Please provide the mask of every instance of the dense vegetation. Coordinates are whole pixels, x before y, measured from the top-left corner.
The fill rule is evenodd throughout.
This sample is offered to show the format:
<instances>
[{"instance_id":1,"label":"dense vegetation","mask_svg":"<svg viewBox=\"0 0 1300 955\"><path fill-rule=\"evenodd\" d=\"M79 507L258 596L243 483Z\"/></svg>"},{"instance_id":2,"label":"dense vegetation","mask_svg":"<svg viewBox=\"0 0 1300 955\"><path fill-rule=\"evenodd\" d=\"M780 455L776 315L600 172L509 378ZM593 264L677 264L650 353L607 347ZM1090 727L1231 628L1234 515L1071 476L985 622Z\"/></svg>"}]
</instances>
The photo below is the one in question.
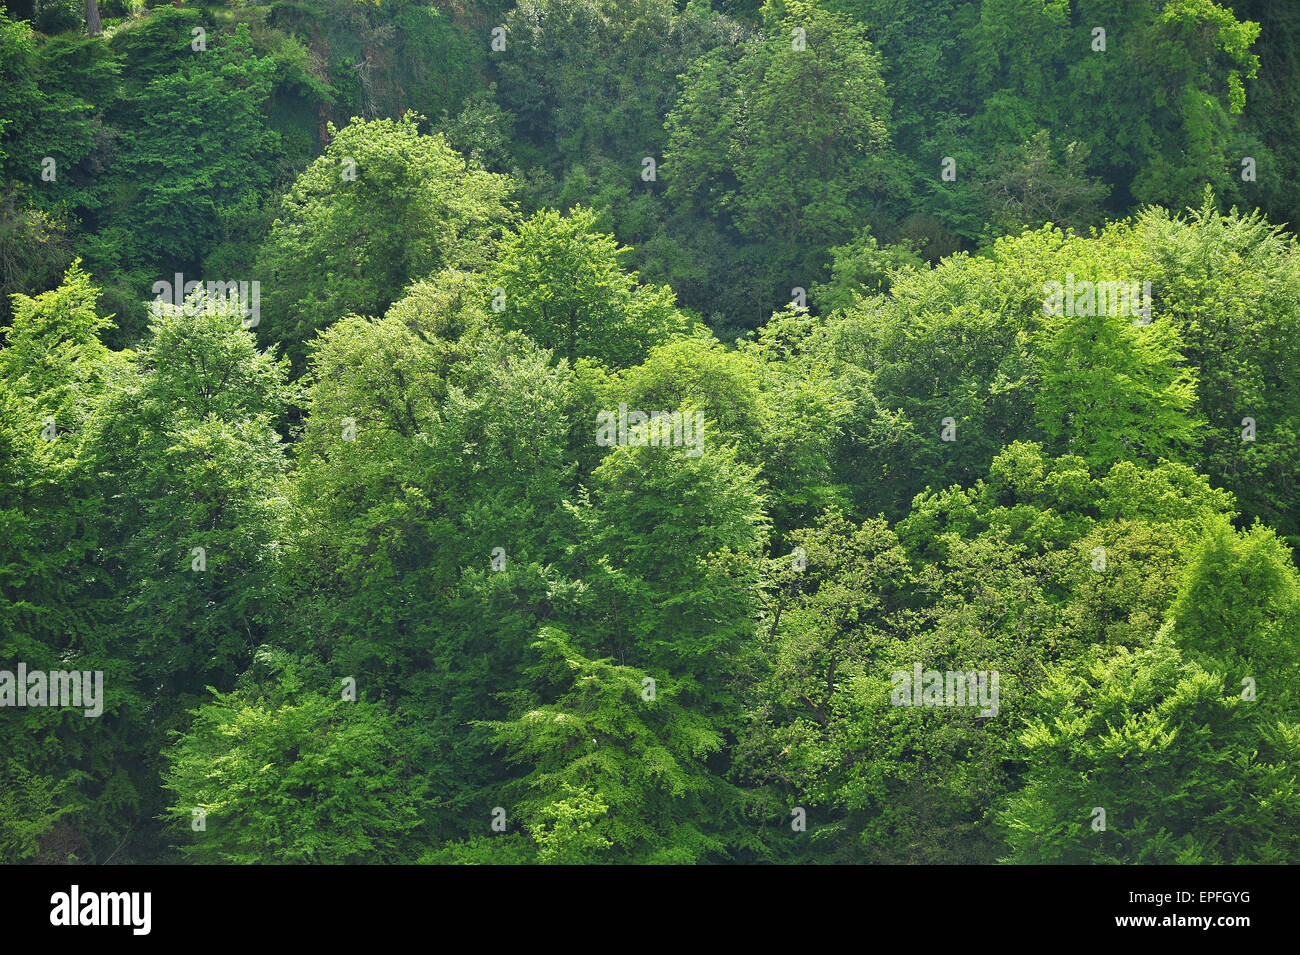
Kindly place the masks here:
<instances>
[{"instance_id":1,"label":"dense vegetation","mask_svg":"<svg viewBox=\"0 0 1300 955\"><path fill-rule=\"evenodd\" d=\"M1300 7L1257 0L518 0L155 4L150 0L6 0L0 11L0 670L103 672L102 713L8 701L0 678L0 860L50 862L1005 862L1300 863L1300 244ZM996 674L991 707L903 700L898 673ZM678 414L657 432L637 412Z\"/></svg>"}]
</instances>

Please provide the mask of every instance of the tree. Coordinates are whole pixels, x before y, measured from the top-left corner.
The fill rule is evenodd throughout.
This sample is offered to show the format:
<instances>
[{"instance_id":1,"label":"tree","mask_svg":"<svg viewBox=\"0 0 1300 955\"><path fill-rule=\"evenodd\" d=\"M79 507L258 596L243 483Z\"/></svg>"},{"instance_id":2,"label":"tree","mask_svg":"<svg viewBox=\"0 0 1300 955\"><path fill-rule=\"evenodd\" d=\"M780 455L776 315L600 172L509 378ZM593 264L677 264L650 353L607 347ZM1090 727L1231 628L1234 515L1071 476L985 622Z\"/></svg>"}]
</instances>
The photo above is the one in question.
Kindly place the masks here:
<instances>
[{"instance_id":1,"label":"tree","mask_svg":"<svg viewBox=\"0 0 1300 955\"><path fill-rule=\"evenodd\" d=\"M55 418L57 429L78 432L103 386L111 354L100 338L112 325L111 316L101 316L96 309L99 289L77 259L70 264L59 287L35 297L19 294L13 295L14 323L3 332L6 347L0 351L0 377L19 393L37 401L39 410Z\"/></svg>"},{"instance_id":2,"label":"tree","mask_svg":"<svg viewBox=\"0 0 1300 955\"><path fill-rule=\"evenodd\" d=\"M1006 848L988 821L1020 788L1030 761L1019 740L1027 721L1051 721L1054 711L1037 703L1046 670L1074 665L1095 647L1101 660L1124 648L1150 646L1158 637L1183 583L1183 567L1195 557L1204 525L1234 518L1230 498L1183 465L1165 464L1145 471L1126 461L1095 475L1080 457L1051 457L1035 444L1015 443L998 454L985 477L969 488L951 487L917 496L909 515L892 527L878 517L859 523L832 509L789 537L797 550L773 560L763 585L757 644L743 668L754 676L745 694L746 723L735 748L735 778L758 788L771 816L801 805L808 815L807 835L786 835L784 825L765 839L778 858L856 862L993 862ZM940 677L938 696L924 698L912 681L917 670ZM900 673L911 691L899 697ZM971 691L971 675L984 686Z\"/></svg>"},{"instance_id":3,"label":"tree","mask_svg":"<svg viewBox=\"0 0 1300 955\"><path fill-rule=\"evenodd\" d=\"M982 105L972 123L977 137L991 153L998 144L1023 143L1040 129L1053 128L1062 116L1073 117L1066 135L1089 146L1089 168L1115 183L1118 195L1179 206L1196 201L1205 182L1221 186L1240 159L1229 154L1237 118L1245 104L1245 82L1255 76L1260 59L1250 50L1259 33L1258 23L1238 21L1230 10L1210 0L1085 0L1079 3L984 0L970 39ZM1044 61L1064 65L1060 70L1042 70ZM1106 32L1104 39L1093 31L1104 23Z\"/></svg>"},{"instance_id":4,"label":"tree","mask_svg":"<svg viewBox=\"0 0 1300 955\"><path fill-rule=\"evenodd\" d=\"M420 135L416 117L409 114L398 120L356 120L339 131L330 126L331 142L292 186L259 254L256 270L266 291L264 308L270 320L260 326L263 333L281 341L297 372L306 363L307 343L315 333L349 312L379 316L411 282L445 268L477 268L485 264L486 251L512 215L505 202L510 187L506 178L479 170L447 147L441 135Z\"/></svg>"},{"instance_id":5,"label":"tree","mask_svg":"<svg viewBox=\"0 0 1300 955\"><path fill-rule=\"evenodd\" d=\"M997 160L984 175L978 187L984 198L984 206L988 216L999 232L1013 233L1027 226L1036 228L1046 222L1079 231L1099 222L1104 214L1102 203L1110 188L1086 174L1088 147L1076 140L1054 151L1049 132L1040 130L1014 150L1003 146Z\"/></svg>"},{"instance_id":6,"label":"tree","mask_svg":"<svg viewBox=\"0 0 1300 955\"><path fill-rule=\"evenodd\" d=\"M535 662L531 681L544 698L512 719L488 724L508 762L523 764L530 772L510 788L519 822L537 845L538 861L545 864L624 862L682 865L725 858L738 837L736 817L741 808L739 795L709 769L708 759L722 749L723 737L709 720L680 701L676 682L662 676L651 684L645 670L585 655L563 631L544 627L533 646Z\"/></svg>"},{"instance_id":7,"label":"tree","mask_svg":"<svg viewBox=\"0 0 1300 955\"><path fill-rule=\"evenodd\" d=\"M670 199L762 249L764 299L752 302L754 326L795 286L807 287L820 277L827 249L850 238L869 219L875 203L893 188L885 155L889 106L880 72L880 61L861 26L809 4L792 0L764 7L766 38L736 49L722 48L701 59L692 70L678 102L666 122L669 138L662 171Z\"/></svg>"},{"instance_id":8,"label":"tree","mask_svg":"<svg viewBox=\"0 0 1300 955\"><path fill-rule=\"evenodd\" d=\"M124 146L120 173L125 181L144 185L128 214L115 224L129 231L128 246L119 251L132 268L140 258L170 279L175 270L198 269L219 238L219 217L236 206L260 200L270 191L271 171L261 158L276 151L280 137L265 125L265 108L277 66L271 58L256 55L248 26L242 23L231 37L206 54L190 58L179 70L155 77L141 90L137 101L142 127ZM205 117L223 116L219 135L204 125ZM225 281L246 276L205 276L209 279Z\"/></svg>"},{"instance_id":9,"label":"tree","mask_svg":"<svg viewBox=\"0 0 1300 955\"><path fill-rule=\"evenodd\" d=\"M691 689L684 702L721 709L730 695L728 675L751 634L752 582L758 571L756 560L768 530L754 468L738 463L734 448L712 442L707 418L696 457L685 447L615 446L591 475L589 494L579 501L577 539L583 543L573 549L569 574L585 582L577 639L593 652L629 662L656 678L670 676Z\"/></svg>"},{"instance_id":10,"label":"tree","mask_svg":"<svg viewBox=\"0 0 1300 955\"><path fill-rule=\"evenodd\" d=\"M1300 465L1300 394L1285 368L1300 358L1293 265L1297 247L1257 214L1218 213L1209 197L1201 207L1178 216L1155 208L1086 237L1048 227L999 239L981 256L952 256L933 269L896 272L887 294L860 300L831 320L817 351L839 377L852 376L856 426L836 442L839 472L865 513L902 514L917 490L973 482L1001 448L1018 439L1048 442L1054 452L1083 452L1097 465L1129 458L1153 461L1163 456L1193 465L1236 495L1244 510L1293 537L1296 517L1273 502L1289 500Z\"/></svg>"},{"instance_id":11,"label":"tree","mask_svg":"<svg viewBox=\"0 0 1300 955\"><path fill-rule=\"evenodd\" d=\"M1185 569L1178 597L1170 609L1179 643L1189 655L1230 665L1235 685L1248 676L1263 683L1268 696L1288 696L1291 692L1288 674L1293 673L1300 655L1300 581L1289 550L1272 531L1258 524L1239 534L1223 521L1210 525L1204 539Z\"/></svg>"},{"instance_id":12,"label":"tree","mask_svg":"<svg viewBox=\"0 0 1300 955\"><path fill-rule=\"evenodd\" d=\"M0 322L12 323L11 295L45 290L59 278L70 263L72 257L68 242L66 219L43 212L25 202L24 188L16 183L8 192L0 196Z\"/></svg>"},{"instance_id":13,"label":"tree","mask_svg":"<svg viewBox=\"0 0 1300 955\"><path fill-rule=\"evenodd\" d=\"M167 811L183 834L181 852L195 862L213 864L381 864L405 859L411 831L418 825L424 788L419 773L402 746L403 729L378 703L345 700L321 683L319 669L277 650L259 654L260 683L251 683L230 693L219 693L193 711L194 723L166 753L168 765L163 781L173 800Z\"/></svg>"},{"instance_id":14,"label":"tree","mask_svg":"<svg viewBox=\"0 0 1300 955\"><path fill-rule=\"evenodd\" d=\"M827 313L848 308L860 298L888 291L895 273L907 268L922 268L926 264L908 242L882 245L869 229L864 229L848 242L828 250L831 257L831 277L826 283L818 284L811 289L811 296L820 312Z\"/></svg>"},{"instance_id":15,"label":"tree","mask_svg":"<svg viewBox=\"0 0 1300 955\"><path fill-rule=\"evenodd\" d=\"M566 216L546 210L528 219L502 240L499 257L490 270L494 296L500 296L500 319L506 328L522 330L532 340L571 362L588 357L612 368L628 367L642 360L650 348L688 330L690 321L676 309L674 293L667 287L638 284L637 275L622 269L620 249L612 237L597 232L593 211L579 207Z\"/></svg>"},{"instance_id":16,"label":"tree","mask_svg":"<svg viewBox=\"0 0 1300 955\"><path fill-rule=\"evenodd\" d=\"M1021 735L1027 775L1025 788L1011 797L1000 817L1009 835L1009 862L1037 864L1275 864L1297 852L1296 822L1300 815L1295 761L1300 754L1300 723L1296 723L1293 692L1277 705L1245 701L1238 686L1224 681L1224 674L1187 658L1167 633L1146 650L1090 652L1074 666L1054 673L1039 692L1041 713Z\"/></svg>"},{"instance_id":17,"label":"tree","mask_svg":"<svg viewBox=\"0 0 1300 955\"><path fill-rule=\"evenodd\" d=\"M576 162L590 163L602 157L621 161L629 182L640 172L642 157L661 157L664 118L676 97L681 75L701 53L722 41L719 18L704 6L692 5L681 11L665 0L525 0L505 15L507 45L498 58L500 100L515 118L517 136L553 166Z\"/></svg>"},{"instance_id":18,"label":"tree","mask_svg":"<svg viewBox=\"0 0 1300 955\"><path fill-rule=\"evenodd\" d=\"M106 499L116 502L97 522L99 572L112 581L118 645L128 647L144 678L174 698L200 692L207 685L228 686L246 666L265 624L285 507L281 482L287 461L275 427L292 397L283 361L257 349L238 298L210 298L200 289L181 306L155 305L150 337L136 356L133 374L119 378L98 403L88 427L86 459Z\"/></svg>"},{"instance_id":19,"label":"tree","mask_svg":"<svg viewBox=\"0 0 1300 955\"><path fill-rule=\"evenodd\" d=\"M1163 456L1174 456L1196 442L1197 422L1190 416L1196 393L1195 369L1189 369L1180 354L1177 330L1164 315L1146 324L1128 314L1112 315L1100 306L1086 310L1097 314L1047 316L1034 334L1033 348L1039 357L1040 381L1035 403L1036 418L1044 434L1062 451L1082 456L1095 466L1104 466L1131 458L1157 459Z\"/></svg>"},{"instance_id":20,"label":"tree","mask_svg":"<svg viewBox=\"0 0 1300 955\"><path fill-rule=\"evenodd\" d=\"M1131 242L1145 254L1134 265L1134 274L1150 274L1158 311L1168 316L1178 330L1183 355L1197 371L1198 406L1207 421L1199 443L1198 467L1217 483L1233 491L1246 514L1256 516L1296 542L1300 539L1300 514L1284 502L1294 501L1300 466L1300 382L1286 371L1300 361L1300 292L1293 278L1300 247L1257 213L1219 212L1208 193L1200 206L1179 216L1156 208L1139 215Z\"/></svg>"},{"instance_id":21,"label":"tree","mask_svg":"<svg viewBox=\"0 0 1300 955\"><path fill-rule=\"evenodd\" d=\"M122 358L104 347L99 337L112 323L94 308L99 290L75 261L57 288L34 297L14 296L14 322L0 351L0 653L10 671L17 662L36 672L75 670L100 675L97 704L79 710L45 706L0 708L3 736L10 741L0 761L0 852L7 862L28 859L46 863L103 861L130 834L137 814L149 804L148 777L129 741L146 738L132 659L116 637L102 579L90 569L100 543L96 527L105 510L87 453L94 408L123 369Z\"/></svg>"},{"instance_id":22,"label":"tree","mask_svg":"<svg viewBox=\"0 0 1300 955\"><path fill-rule=\"evenodd\" d=\"M764 486L767 512L778 534L797 526L827 505L841 501L841 489L835 482L830 460L834 437L851 407L842 383L830 374L813 349L804 347L814 321L809 315L792 311L776 314L750 341L739 342L735 348L726 348L705 330L653 348L643 363L609 378L603 389L606 407L616 407L621 402L633 409L699 409L713 426L711 440L735 444L740 462L757 469Z\"/></svg>"},{"instance_id":23,"label":"tree","mask_svg":"<svg viewBox=\"0 0 1300 955\"><path fill-rule=\"evenodd\" d=\"M485 832L504 768L491 758L487 732L471 723L506 716L508 695L519 690L523 656L539 627L570 611L577 587L558 570L575 525L563 502L575 489L570 410L572 371L518 333L494 328L479 276L444 272L427 282L417 282L380 320L348 315L324 331L317 341L308 374L308 418L296 451L296 469L282 577L277 588L287 599L280 632L289 633L370 692L381 696L419 729L409 738L440 811L425 814L423 844L434 851L445 842Z\"/></svg>"}]
</instances>

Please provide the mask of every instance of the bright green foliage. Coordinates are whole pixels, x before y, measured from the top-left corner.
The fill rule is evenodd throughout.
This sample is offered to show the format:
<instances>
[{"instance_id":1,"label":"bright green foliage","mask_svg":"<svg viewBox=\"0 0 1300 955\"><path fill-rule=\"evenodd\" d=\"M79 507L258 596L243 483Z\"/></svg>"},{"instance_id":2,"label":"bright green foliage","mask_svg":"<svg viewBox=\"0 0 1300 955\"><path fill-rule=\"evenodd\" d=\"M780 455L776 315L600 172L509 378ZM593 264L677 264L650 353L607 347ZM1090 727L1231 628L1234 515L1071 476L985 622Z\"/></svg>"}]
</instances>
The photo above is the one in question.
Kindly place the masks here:
<instances>
[{"instance_id":1,"label":"bright green foliage","mask_svg":"<svg viewBox=\"0 0 1300 955\"><path fill-rule=\"evenodd\" d=\"M1027 778L1024 790L1011 798L1001 817L1012 850L1008 861L1036 863L1178 864L1275 863L1295 857L1300 809L1295 761L1300 754L1300 724L1296 720L1294 692L1287 692L1288 706L1246 701L1225 674L1189 659L1167 634L1136 653L1122 648L1088 654L1073 667L1052 674L1038 693L1041 716L1022 735Z\"/></svg>"},{"instance_id":2,"label":"bright green foliage","mask_svg":"<svg viewBox=\"0 0 1300 955\"><path fill-rule=\"evenodd\" d=\"M83 569L99 543L94 521L103 509L82 460L87 418L120 363L97 338L110 323L94 311L98 290L76 264L57 289L32 298L15 298L15 322L0 353L0 659L10 672L21 661L31 670L103 671L102 715L86 719L84 710L43 707L0 709L0 734L7 742L0 766L0 853L7 863L27 858L46 863L102 860L122 841L141 802L140 758L130 750L144 735L131 710L137 705L132 667L104 615L102 587Z\"/></svg>"},{"instance_id":3,"label":"bright green foliage","mask_svg":"<svg viewBox=\"0 0 1300 955\"><path fill-rule=\"evenodd\" d=\"M824 331L819 322L807 314L791 308L775 314L750 340L736 343L739 352L757 363L757 377L768 411L761 433L762 447L755 461L761 468L769 492L767 510L778 535L795 526L808 523L812 515L829 506L842 504L848 495L834 472L833 459L836 440L850 424L849 417L853 413L852 384L834 374L821 345Z\"/></svg>"},{"instance_id":4,"label":"bright green foliage","mask_svg":"<svg viewBox=\"0 0 1300 955\"><path fill-rule=\"evenodd\" d=\"M754 560L764 542L764 517L754 469L737 462L733 448L713 444L706 418L702 455L691 457L685 448L615 447L591 476L590 495L577 511L580 546L573 547L575 573L585 581L583 643L603 655L614 657L645 669L650 676L684 681L690 702L716 700L728 694L726 677L750 630L751 586L757 571Z\"/></svg>"},{"instance_id":5,"label":"bright green foliage","mask_svg":"<svg viewBox=\"0 0 1300 955\"><path fill-rule=\"evenodd\" d=\"M1300 272L1293 235L1300 164L1300 20L1289 4L1244 0L475 0L459 4L314 0L264 5L104 6L105 32L86 37L77 1L40 2L0 14L0 668L103 671L101 715L61 706L0 707L0 862L507 864L806 862L1294 862L1300 859L1296 695L1299 650ZM899 696L914 670L997 675L997 699L943 701ZM622 411L687 415L678 443L608 433ZM203 285L259 282L259 307L199 290L181 307L149 300L176 277Z\"/></svg>"},{"instance_id":6,"label":"bright green foliage","mask_svg":"<svg viewBox=\"0 0 1300 955\"><path fill-rule=\"evenodd\" d=\"M1209 204L1181 219L1153 209L1131 222L1113 223L1095 237L1084 238L1047 229L998 240L985 256L950 258L935 269L899 272L884 298L864 298L831 327L824 352L838 367L852 366L865 382L857 398L862 431L840 446L842 468L865 509L899 513L921 488L970 483L1001 447L1018 438L1042 441L1055 453L1081 453L1099 468L1124 459L1155 461L1164 456L1195 465L1237 496L1245 512L1295 534L1290 495L1300 465L1295 380L1281 369L1295 362L1300 295L1295 284L1294 245L1256 218L1217 214ZM1245 417L1256 422L1257 437L1243 441ZM943 441L943 419L953 418L955 440ZM1090 301L1080 289L1086 281L1096 286ZM1133 293L1117 298L1114 282ZM861 476L862 461L879 470Z\"/></svg>"},{"instance_id":7,"label":"bright green foliage","mask_svg":"<svg viewBox=\"0 0 1300 955\"><path fill-rule=\"evenodd\" d=\"M266 621L261 606L271 587L284 500L279 484L285 461L274 427L293 392L285 383L283 363L258 350L236 301L208 300L197 291L182 307L159 305L149 340L138 356L134 375L117 380L96 409L87 448L88 467L101 478L101 489L115 505L100 518L100 571L113 581L123 641L148 677L176 692L199 692L206 684L228 685L244 665Z\"/></svg>"},{"instance_id":8,"label":"bright green foliage","mask_svg":"<svg viewBox=\"0 0 1300 955\"><path fill-rule=\"evenodd\" d=\"M692 406L702 410L714 430L712 440L736 443L739 460L759 469L767 491L767 510L778 531L798 526L822 508L841 499L838 487L834 486L830 462L833 437L850 406L839 385L815 356L791 345L791 339L802 342L814 321L805 313L777 315L756 335L756 341L741 343L737 349L726 349L707 332L654 348L644 363L610 379L606 387L607 407L623 402L633 409L677 409Z\"/></svg>"},{"instance_id":9,"label":"bright green foliage","mask_svg":"<svg viewBox=\"0 0 1300 955\"><path fill-rule=\"evenodd\" d=\"M594 212L579 207L567 216L546 210L529 219L503 240L498 260L491 269L494 297L501 296L500 318L504 327L524 331L533 341L566 359L591 358L613 368L638 363L651 347L687 330L688 320L677 310L671 288L638 284L636 274L623 271L616 241L596 230Z\"/></svg>"},{"instance_id":10,"label":"bright green foliage","mask_svg":"<svg viewBox=\"0 0 1300 955\"><path fill-rule=\"evenodd\" d=\"M111 317L101 317L95 309L99 290L77 260L71 264L58 288L33 298L19 294L13 298L14 324L4 332L6 347L0 351L0 378L17 393L37 401L36 411L54 418L57 430L78 431L102 383L108 349L101 343L101 333L111 326Z\"/></svg>"},{"instance_id":11,"label":"bright green foliage","mask_svg":"<svg viewBox=\"0 0 1300 955\"><path fill-rule=\"evenodd\" d=\"M378 705L361 700L345 701L334 689L312 680L320 674L275 652L263 658L271 671L270 685L220 693L194 712L194 724L169 754L165 785L174 800L168 811L183 831L180 850L195 862L221 864L352 864L393 862L404 858L403 847L418 822L424 784L410 756L404 753L402 728Z\"/></svg>"},{"instance_id":12,"label":"bright green foliage","mask_svg":"<svg viewBox=\"0 0 1300 955\"><path fill-rule=\"evenodd\" d=\"M547 701L531 707L514 720L491 724L495 740L510 762L524 763L532 770L521 780L516 811L536 845L540 863L630 862L680 864L725 857L728 838L735 838L736 795L705 765L722 748L723 738L711 722L681 703L677 685L665 676L655 677L652 694L646 671L606 659L591 659L574 646L572 638L557 629L546 628L535 644L534 683L545 689Z\"/></svg>"},{"instance_id":13,"label":"bright green foliage","mask_svg":"<svg viewBox=\"0 0 1300 955\"><path fill-rule=\"evenodd\" d=\"M20 659L36 670L67 655L79 666L87 662L86 654L76 652L77 636L89 629L84 607L75 603L76 589L67 582L66 571L86 549L73 543L75 518L68 507L60 507L60 483L69 471L60 455L40 435L43 425L33 401L16 394L7 380L0 377L0 659L8 670ZM85 720L67 719L43 709L6 709L0 710L0 730L8 744L0 758L0 860L10 863L34 857L54 826L77 805L68 755L80 748L82 736L70 737ZM39 758L43 749L61 754L51 775L50 760ZM0 362L7 358L9 349L0 350Z\"/></svg>"},{"instance_id":14,"label":"bright green foliage","mask_svg":"<svg viewBox=\"0 0 1300 955\"><path fill-rule=\"evenodd\" d=\"M1182 218L1155 209L1142 216L1134 240L1150 257L1140 268L1151 272L1157 313L1168 314L1178 329L1187 363L1197 369L1199 405L1208 425L1202 433L1198 465L1212 481L1233 491L1246 514L1255 515L1294 540L1300 533L1300 516L1295 505L1300 473L1300 379L1293 372L1300 362L1300 246L1256 215L1219 214L1208 200ZM1246 418L1253 419L1257 432L1252 440L1247 440Z\"/></svg>"},{"instance_id":15,"label":"bright green foliage","mask_svg":"<svg viewBox=\"0 0 1300 955\"><path fill-rule=\"evenodd\" d=\"M1188 416L1195 399L1195 378L1181 358L1177 331L1165 317L1144 325L1139 318L1102 314L1047 316L1035 333L1033 345L1040 364L1040 383L1035 406L1037 421L1045 437L1069 453L1079 454L1095 466L1104 466L1131 456L1149 459L1171 456L1194 442L1196 422Z\"/></svg>"},{"instance_id":16,"label":"bright green foliage","mask_svg":"<svg viewBox=\"0 0 1300 955\"><path fill-rule=\"evenodd\" d=\"M478 794L500 774L485 758L484 733L469 726L472 720L505 715L496 695L516 688L521 657L540 624L568 601L569 586L552 570L572 536L573 522L560 503L574 488L569 453L567 367L516 333L505 335L490 327L478 284L463 274L448 273L416 285L378 321L349 316L325 331L313 360L307 428L297 447L293 532L287 553L285 588L294 597L286 627L368 688L419 716L423 772L446 811L429 822L431 841L479 831L493 804Z\"/></svg>"},{"instance_id":17,"label":"bright green foliage","mask_svg":"<svg viewBox=\"0 0 1300 955\"><path fill-rule=\"evenodd\" d=\"M811 295L819 310L827 313L851 307L863 296L887 291L892 282L893 274L905 268L921 268L924 261L905 244L881 245L869 229L865 229L847 243L829 250L832 260L830 281L813 287Z\"/></svg>"},{"instance_id":18,"label":"bright green foliage","mask_svg":"<svg viewBox=\"0 0 1300 955\"><path fill-rule=\"evenodd\" d=\"M1258 525L1240 535L1224 524L1213 525L1185 572L1180 593L1171 610L1179 642L1187 652L1230 663L1241 677L1252 676L1266 687L1263 692L1271 697L1294 697L1296 664L1300 649L1300 579L1287 549L1270 530Z\"/></svg>"},{"instance_id":19,"label":"bright green foliage","mask_svg":"<svg viewBox=\"0 0 1300 955\"><path fill-rule=\"evenodd\" d=\"M419 864L434 865L523 865L535 863L537 859L536 845L524 832L474 837L464 841L448 843L438 849L426 853L419 858Z\"/></svg>"},{"instance_id":20,"label":"bright green foliage","mask_svg":"<svg viewBox=\"0 0 1300 955\"><path fill-rule=\"evenodd\" d=\"M0 780L0 859L10 864L29 859L39 851L41 837L46 836L69 808L61 804L63 793L59 785L47 777L35 777L27 770L6 759L0 767L3 776Z\"/></svg>"},{"instance_id":21,"label":"bright green foliage","mask_svg":"<svg viewBox=\"0 0 1300 955\"><path fill-rule=\"evenodd\" d=\"M806 807L810 839L773 832L768 844L781 855L862 862L993 862L1002 848L988 822L1001 801L1017 791L1025 762L1018 740L1025 721L1045 713L1032 702L1046 670L1081 657L1089 646L1147 646L1167 621L1202 526L1231 516L1230 500L1183 466L1165 465L1145 473L1126 462L1095 478L1080 457L1049 458L1036 445L1014 444L996 458L987 477L968 490L955 488L918 497L909 516L892 529L879 518L859 525L833 510L790 539L799 549L773 566L758 627L761 652L750 661L758 676L748 700L748 725L735 754L741 778L764 785L772 805ZM894 703L894 673L912 674L918 663L923 671L996 671L1000 679L995 713L987 705L923 706Z\"/></svg>"},{"instance_id":22,"label":"bright green foliage","mask_svg":"<svg viewBox=\"0 0 1300 955\"><path fill-rule=\"evenodd\" d=\"M260 253L256 271L264 289L265 333L286 342L286 351L299 367L312 334L350 312L377 316L398 297L407 284L443 268L476 267L484 262L484 248L510 216L505 203L508 181L473 167L447 147L441 136L422 136L412 115L399 120L356 121L330 133L331 140L324 154L313 162L284 197L283 206Z\"/></svg>"},{"instance_id":23,"label":"bright green foliage","mask_svg":"<svg viewBox=\"0 0 1300 955\"><path fill-rule=\"evenodd\" d=\"M898 515L921 488L972 483L1002 447L1015 440L1037 438L1032 417L1036 364L1022 330L1042 321L1045 279L1053 274L1049 254L1061 248L1062 238L1043 231L1001 241L987 257L955 256L934 269L899 272L886 299L866 298L829 332L828 348L845 374L860 374L863 380L856 392L856 426L843 450L845 475L855 489L867 514L883 509ZM943 441L944 419L952 419L954 441Z\"/></svg>"}]
</instances>

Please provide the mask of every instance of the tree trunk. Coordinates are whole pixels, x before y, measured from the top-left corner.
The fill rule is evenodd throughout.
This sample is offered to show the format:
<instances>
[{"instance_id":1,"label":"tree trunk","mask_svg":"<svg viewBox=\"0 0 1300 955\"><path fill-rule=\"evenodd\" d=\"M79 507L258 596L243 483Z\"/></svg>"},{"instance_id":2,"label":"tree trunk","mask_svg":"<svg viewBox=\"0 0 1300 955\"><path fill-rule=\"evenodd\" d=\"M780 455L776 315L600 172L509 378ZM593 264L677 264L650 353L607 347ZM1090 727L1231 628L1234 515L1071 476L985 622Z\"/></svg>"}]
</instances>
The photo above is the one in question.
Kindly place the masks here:
<instances>
[{"instance_id":1,"label":"tree trunk","mask_svg":"<svg viewBox=\"0 0 1300 955\"><path fill-rule=\"evenodd\" d=\"M100 14L97 0L85 0L86 25L89 37L96 37L102 32L102 26Z\"/></svg>"}]
</instances>

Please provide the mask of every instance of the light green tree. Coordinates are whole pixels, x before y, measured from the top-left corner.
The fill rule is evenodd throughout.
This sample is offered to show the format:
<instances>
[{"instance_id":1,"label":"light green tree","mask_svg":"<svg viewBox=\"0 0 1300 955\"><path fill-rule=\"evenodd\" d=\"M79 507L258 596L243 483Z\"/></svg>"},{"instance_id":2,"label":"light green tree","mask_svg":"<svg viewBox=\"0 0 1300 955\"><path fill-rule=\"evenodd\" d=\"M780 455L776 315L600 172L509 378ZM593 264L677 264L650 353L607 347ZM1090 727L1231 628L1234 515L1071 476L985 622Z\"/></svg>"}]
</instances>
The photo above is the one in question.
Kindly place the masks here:
<instances>
[{"instance_id":1,"label":"light green tree","mask_svg":"<svg viewBox=\"0 0 1300 955\"><path fill-rule=\"evenodd\" d=\"M324 153L305 170L282 200L282 207L259 254L255 270L265 292L261 307L267 316L258 329L283 345L297 370L302 368L312 335L349 312L378 316L413 282L444 268L473 268L482 266L494 238L513 216L506 202L510 184L504 177L482 171L447 147L441 135L422 135L412 114L399 119L356 120L341 129L330 128L330 141Z\"/></svg>"}]
</instances>

